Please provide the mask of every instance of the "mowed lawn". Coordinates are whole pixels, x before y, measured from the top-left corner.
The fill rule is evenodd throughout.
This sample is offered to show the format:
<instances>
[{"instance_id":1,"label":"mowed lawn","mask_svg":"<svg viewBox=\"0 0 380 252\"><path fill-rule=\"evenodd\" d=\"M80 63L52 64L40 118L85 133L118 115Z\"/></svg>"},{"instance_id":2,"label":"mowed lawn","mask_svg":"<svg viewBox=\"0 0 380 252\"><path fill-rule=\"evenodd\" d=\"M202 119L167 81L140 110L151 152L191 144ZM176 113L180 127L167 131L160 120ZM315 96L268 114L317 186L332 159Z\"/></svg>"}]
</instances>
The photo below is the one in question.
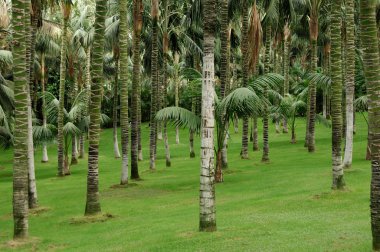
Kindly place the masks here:
<instances>
[{"instance_id":1,"label":"mowed lawn","mask_svg":"<svg viewBox=\"0 0 380 252\"><path fill-rule=\"evenodd\" d=\"M144 159L139 165L142 181L131 181L129 188L117 187L120 177L121 161L113 159L112 130L104 130L101 135L99 172L101 205L103 213L113 217L91 221L82 218L85 209L87 162L81 159L78 165L71 167L72 175L62 178L57 177L56 147L52 145L49 149L50 163L41 165L41 149L36 152L37 181L40 210L32 213L30 217L30 242L24 245L11 242L13 229L12 210L12 150L0 152L0 251L16 250L21 251L356 251L371 251L370 215L369 211L370 163L365 158L367 126L358 114L355 139L353 168L345 172L347 188L344 192L331 192L331 130L317 124L316 137L316 153L310 155L304 147L305 121L300 119L297 123L297 145L290 144L290 134L275 134L274 125L270 129L270 164L260 163L262 152L249 152L250 160L240 160L241 135L232 133L229 145L229 170L224 174L225 182L216 186L217 233L198 233L199 194L200 138L196 137L196 159L189 159L188 133L186 129L181 130L180 144L175 145L175 129L170 129L170 147L173 167L165 168L164 144L159 140L157 155L157 171L149 172L149 130L145 124L142 128ZM262 142L260 129L260 147Z\"/></svg>"}]
</instances>

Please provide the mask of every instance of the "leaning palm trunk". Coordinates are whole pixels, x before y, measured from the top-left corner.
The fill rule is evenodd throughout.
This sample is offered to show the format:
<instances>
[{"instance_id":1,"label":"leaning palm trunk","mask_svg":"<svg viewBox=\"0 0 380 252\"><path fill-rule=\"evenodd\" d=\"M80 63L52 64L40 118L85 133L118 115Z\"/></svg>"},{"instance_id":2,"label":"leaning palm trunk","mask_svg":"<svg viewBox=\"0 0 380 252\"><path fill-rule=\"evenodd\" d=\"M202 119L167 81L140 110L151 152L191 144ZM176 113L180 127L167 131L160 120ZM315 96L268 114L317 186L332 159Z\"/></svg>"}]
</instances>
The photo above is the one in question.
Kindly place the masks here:
<instances>
[{"instance_id":1,"label":"leaning palm trunk","mask_svg":"<svg viewBox=\"0 0 380 252\"><path fill-rule=\"evenodd\" d=\"M118 103L118 96L119 68L119 56L116 56L115 63L115 78L113 90L113 99L114 97L113 104L113 135L114 155L117 160L118 159L120 158L120 154L118 140L118 133L117 135L118 127L118 113L117 109Z\"/></svg>"},{"instance_id":2,"label":"leaning palm trunk","mask_svg":"<svg viewBox=\"0 0 380 252\"><path fill-rule=\"evenodd\" d=\"M64 137L63 133L64 119L65 88L66 72L66 58L67 36L68 22L70 17L71 7L69 3L62 5L63 13L63 31L61 37L61 50L60 73L59 97L58 123L58 134L57 138L58 142L58 176L64 176L64 146Z\"/></svg>"},{"instance_id":3,"label":"leaning palm trunk","mask_svg":"<svg viewBox=\"0 0 380 252\"><path fill-rule=\"evenodd\" d=\"M367 83L367 92L369 96L368 106L369 116L369 134L371 137L371 164L372 168L371 191L371 205L371 220L373 244L374 251L380 251L380 189L379 185L380 181L380 123L378 110L380 110L379 94L380 90L380 63L378 47L376 43L374 43L377 37L375 14L375 0L360 0L360 13L361 35L363 53L364 71Z\"/></svg>"},{"instance_id":4,"label":"leaning palm trunk","mask_svg":"<svg viewBox=\"0 0 380 252\"><path fill-rule=\"evenodd\" d=\"M202 0L203 7L204 37L203 76L202 85L202 114L201 137L201 158L200 181L200 218L199 227L200 231L216 231L215 195L214 172L214 127L215 123L214 112L214 41L214 27L216 19L215 10L215 0Z\"/></svg>"},{"instance_id":5,"label":"leaning palm trunk","mask_svg":"<svg viewBox=\"0 0 380 252\"><path fill-rule=\"evenodd\" d=\"M27 71L26 56L26 38L25 25L29 25L29 20L25 21L26 12L30 10L25 0L14 0L12 4L13 20L12 18L14 32L13 35L13 39L18 42L13 44L13 68L14 86L15 108L14 112L15 118L15 125L17 125L14 130L14 151L13 174L13 208L14 230L14 238L28 238L28 160L26 154L28 150L28 101L27 88L29 76L24 73Z\"/></svg>"},{"instance_id":6,"label":"leaning palm trunk","mask_svg":"<svg viewBox=\"0 0 380 252\"><path fill-rule=\"evenodd\" d=\"M347 44L346 51L347 49L346 58L346 121L346 139L344 159L343 164L345 168L350 168L352 164L353 145L354 123L354 104L353 106L355 91L355 39L354 28L355 24L354 15L354 0L346 0L346 23L347 35L346 33Z\"/></svg>"},{"instance_id":7,"label":"leaning palm trunk","mask_svg":"<svg viewBox=\"0 0 380 252\"><path fill-rule=\"evenodd\" d=\"M156 111L158 102L157 103L158 98L157 93L159 84L158 63L158 24L159 6L158 0L152 0L151 14L152 18L152 41L151 74L151 97L150 132L150 169L154 170L156 167L155 162L156 153L157 125L155 118Z\"/></svg>"},{"instance_id":8,"label":"leaning palm trunk","mask_svg":"<svg viewBox=\"0 0 380 252\"><path fill-rule=\"evenodd\" d=\"M87 198L85 212L86 215L93 215L101 212L99 197L98 172L99 144L101 116L101 100L103 77L103 65L104 43L105 42L104 35L104 23L107 10L107 0L97 0L96 3L95 22L94 26L95 30L94 39L94 44L92 64L92 75L91 96L90 100L91 104L90 109L89 142L88 172L87 179Z\"/></svg>"},{"instance_id":9,"label":"leaning palm trunk","mask_svg":"<svg viewBox=\"0 0 380 252\"><path fill-rule=\"evenodd\" d=\"M121 135L122 155L122 159L121 178L120 183L121 185L128 184L128 179L129 173L128 169L129 163L128 155L129 135L128 107L128 84L127 80L128 76L128 34L127 5L127 1L121 1L119 6L120 14L120 42L119 40L120 46L120 119Z\"/></svg>"},{"instance_id":10,"label":"leaning palm trunk","mask_svg":"<svg viewBox=\"0 0 380 252\"><path fill-rule=\"evenodd\" d=\"M343 168L341 162L342 157L341 154L342 128L342 82L341 59L341 32L340 30L341 16L340 9L342 0L337 0L332 3L331 24L331 69L332 91L332 139L332 164L333 176L332 189L342 189L344 186Z\"/></svg>"},{"instance_id":11,"label":"leaning palm trunk","mask_svg":"<svg viewBox=\"0 0 380 252\"><path fill-rule=\"evenodd\" d=\"M249 73L249 69L248 46L248 33L249 19L248 0L244 0L243 3L243 10L242 33L242 58L243 84L242 82L243 87L247 87L248 85ZM249 119L247 118L243 118L242 141L241 158L244 159L248 159L248 145L249 123Z\"/></svg>"},{"instance_id":12,"label":"leaning palm trunk","mask_svg":"<svg viewBox=\"0 0 380 252\"><path fill-rule=\"evenodd\" d=\"M132 98L131 102L132 104L131 119L132 123L131 128L131 179L139 179L138 164L138 156L139 134L139 112L138 108L139 104L139 96L140 74L140 36L142 25L142 4L141 0L134 0L133 3L134 26L133 37L133 61L132 94Z\"/></svg>"},{"instance_id":13,"label":"leaning palm trunk","mask_svg":"<svg viewBox=\"0 0 380 252\"><path fill-rule=\"evenodd\" d=\"M263 118L263 149L262 162L269 162L269 118L269 109L267 104L264 105ZM270 50L271 32L271 28L270 24L266 24L266 38L265 59L265 72L269 74L270 68ZM268 99L268 87L266 83L265 85L263 94L265 99Z\"/></svg>"}]
</instances>

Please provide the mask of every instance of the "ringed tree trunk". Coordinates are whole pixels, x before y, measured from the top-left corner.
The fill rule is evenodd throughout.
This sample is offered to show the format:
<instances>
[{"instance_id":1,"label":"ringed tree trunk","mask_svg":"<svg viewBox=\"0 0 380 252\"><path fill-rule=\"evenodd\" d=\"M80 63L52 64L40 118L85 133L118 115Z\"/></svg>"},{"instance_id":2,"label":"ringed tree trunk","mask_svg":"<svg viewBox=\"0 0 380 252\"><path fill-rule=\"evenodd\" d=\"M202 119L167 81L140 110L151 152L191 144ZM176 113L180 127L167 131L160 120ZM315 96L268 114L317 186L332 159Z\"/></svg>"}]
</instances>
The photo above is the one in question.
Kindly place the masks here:
<instances>
[{"instance_id":1,"label":"ringed tree trunk","mask_svg":"<svg viewBox=\"0 0 380 252\"><path fill-rule=\"evenodd\" d=\"M122 163L120 184L123 185L128 184L129 168L128 150L129 140L129 129L128 106L128 46L127 42L128 40L128 25L127 16L128 10L127 1L122 1L119 3L120 19L120 25L119 30L120 42L120 119L121 135L122 157Z\"/></svg>"},{"instance_id":2,"label":"ringed tree trunk","mask_svg":"<svg viewBox=\"0 0 380 252\"><path fill-rule=\"evenodd\" d=\"M150 170L156 170L155 159L156 141L157 137L156 133L158 133L156 129L157 125L155 117L157 110L157 101L158 99L157 94L157 90L159 85L158 62L158 25L159 5L158 0L151 0L152 8L151 6L152 26L152 42L151 71L151 100L150 123Z\"/></svg>"},{"instance_id":3,"label":"ringed tree trunk","mask_svg":"<svg viewBox=\"0 0 380 252\"><path fill-rule=\"evenodd\" d=\"M141 0L134 0L133 3L134 26L133 37L133 61L132 94L132 98L131 102L132 104L131 119L132 123L131 128L131 179L139 179L138 164L138 156L139 134L139 111L138 107L139 105L140 67L140 37L142 26L142 13L143 9Z\"/></svg>"},{"instance_id":4,"label":"ringed tree trunk","mask_svg":"<svg viewBox=\"0 0 380 252\"><path fill-rule=\"evenodd\" d=\"M46 110L45 90L45 55L43 52L41 55L41 88L43 96L42 97L42 109L43 127L45 128L47 127ZM47 144L45 143L43 143L42 150L42 158L41 162L43 163L47 163L49 161L47 149Z\"/></svg>"},{"instance_id":5,"label":"ringed tree trunk","mask_svg":"<svg viewBox=\"0 0 380 252\"><path fill-rule=\"evenodd\" d=\"M68 24L71 12L71 7L70 3L66 3L62 5L63 17L63 28L61 44L61 49L60 72L59 98L58 122L58 176L64 176L64 146L64 136L63 132L64 122L64 115L65 93L66 67L66 60L67 36Z\"/></svg>"},{"instance_id":6,"label":"ringed tree trunk","mask_svg":"<svg viewBox=\"0 0 380 252\"><path fill-rule=\"evenodd\" d=\"M114 154L116 159L118 159L121 157L120 154L118 140L118 112L117 108L118 104L118 97L119 77L119 71L120 71L119 67L120 61L119 54L119 50L114 50L115 58L115 77L113 91L113 99L114 97L113 104L113 136Z\"/></svg>"},{"instance_id":7,"label":"ringed tree trunk","mask_svg":"<svg viewBox=\"0 0 380 252\"><path fill-rule=\"evenodd\" d=\"M264 104L263 119L263 149L262 162L270 162L269 155L269 109L267 103L265 106ZM265 59L265 72L269 74L270 68L270 52L271 30L271 25L268 23L266 26L266 38ZM266 84L264 87L264 98L268 99L268 87Z\"/></svg>"},{"instance_id":8,"label":"ringed tree trunk","mask_svg":"<svg viewBox=\"0 0 380 252\"><path fill-rule=\"evenodd\" d=\"M371 213L372 241L374 251L380 251L380 189L379 185L380 181L380 122L379 114L380 108L379 96L380 88L380 63L378 45L374 42L377 37L376 22L375 15L376 5L374 0L360 0L360 16L361 38L363 53L364 72L367 83L367 91L369 98L368 110L369 112L369 134L371 138L371 165L372 169L371 188L371 205L370 203Z\"/></svg>"},{"instance_id":9,"label":"ringed tree trunk","mask_svg":"<svg viewBox=\"0 0 380 252\"><path fill-rule=\"evenodd\" d=\"M343 189L345 184L343 175L344 173L341 161L342 158L341 153L342 129L342 73L341 68L342 64L341 59L341 32L340 28L341 20L341 15L340 11L342 0L337 0L332 3L331 24L331 69L332 91L332 139L332 164L333 176L332 189Z\"/></svg>"},{"instance_id":10,"label":"ringed tree trunk","mask_svg":"<svg viewBox=\"0 0 380 252\"><path fill-rule=\"evenodd\" d=\"M104 35L105 30L104 26L105 18L107 11L107 0L97 0L96 3L95 22L94 26L95 30L94 39L94 46L92 64L92 80L90 104L91 102L90 111L89 142L88 174L87 177L87 198L85 211L85 215L93 215L101 212L101 208L99 198L98 172L99 142L101 117L101 101L103 77L103 64L104 46L105 42Z\"/></svg>"},{"instance_id":11,"label":"ringed tree trunk","mask_svg":"<svg viewBox=\"0 0 380 252\"><path fill-rule=\"evenodd\" d=\"M253 151L257 151L259 150L258 139L258 126L257 117L256 115L253 119Z\"/></svg>"},{"instance_id":12,"label":"ringed tree trunk","mask_svg":"<svg viewBox=\"0 0 380 252\"><path fill-rule=\"evenodd\" d=\"M317 51L318 30L319 26L318 17L319 8L317 3L315 3L319 1L315 0L312 3L310 18L309 23L309 29L311 49L311 65L310 70L313 74L317 69L318 60ZM315 129L316 107L316 83L312 80L309 84L309 94L310 92L309 99L310 97L309 104L308 131L308 151L311 153L315 152Z\"/></svg>"},{"instance_id":13,"label":"ringed tree trunk","mask_svg":"<svg viewBox=\"0 0 380 252\"><path fill-rule=\"evenodd\" d=\"M242 82L243 87L247 87L248 86L249 72L249 68L248 45L248 35L249 17L248 0L243 0L243 8L242 35L242 70L243 74L242 78L243 80L243 84ZM248 140L249 128L249 119L247 118L243 118L242 141L241 158L243 159L247 159L249 158L248 151L248 146L249 138Z\"/></svg>"},{"instance_id":14,"label":"ringed tree trunk","mask_svg":"<svg viewBox=\"0 0 380 252\"><path fill-rule=\"evenodd\" d=\"M346 136L345 151L343 165L346 168L350 168L352 164L353 145L354 125L354 108L355 84L355 33L354 28L355 24L354 15L354 0L346 0L346 27L347 31L346 36L347 41L346 54Z\"/></svg>"},{"instance_id":15,"label":"ringed tree trunk","mask_svg":"<svg viewBox=\"0 0 380 252\"><path fill-rule=\"evenodd\" d=\"M214 110L214 44L215 36L214 38L216 16L215 11L215 0L202 0L203 8L204 51L203 60L202 98L202 114L201 137L201 158L200 181L200 214L199 231L216 231L215 191L214 175L215 171L214 166L214 129L215 125Z\"/></svg>"},{"instance_id":16,"label":"ringed tree trunk","mask_svg":"<svg viewBox=\"0 0 380 252\"><path fill-rule=\"evenodd\" d=\"M29 20L25 22L29 7L24 0L16 0L12 2L12 12L13 16L12 23L15 32L13 34L14 41L18 41L13 46L13 74L14 78L15 116L15 125L17 125L14 130L14 150L13 173L13 209L14 231L13 235L14 239L24 238L28 238L28 159L26 154L28 150L28 98L27 89L29 78L25 73L27 71L26 46L26 41L27 29L24 28L29 26Z\"/></svg>"}]
</instances>

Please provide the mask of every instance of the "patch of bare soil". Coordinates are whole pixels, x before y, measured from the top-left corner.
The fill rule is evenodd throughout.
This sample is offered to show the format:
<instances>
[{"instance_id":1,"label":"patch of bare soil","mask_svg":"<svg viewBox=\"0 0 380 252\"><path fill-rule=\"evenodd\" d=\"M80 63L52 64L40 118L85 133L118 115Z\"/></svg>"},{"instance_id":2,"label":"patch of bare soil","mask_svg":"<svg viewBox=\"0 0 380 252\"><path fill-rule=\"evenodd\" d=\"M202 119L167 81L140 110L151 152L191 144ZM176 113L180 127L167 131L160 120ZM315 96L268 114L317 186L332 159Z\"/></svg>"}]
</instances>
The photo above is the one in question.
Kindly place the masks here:
<instances>
[{"instance_id":1,"label":"patch of bare soil","mask_svg":"<svg viewBox=\"0 0 380 252\"><path fill-rule=\"evenodd\" d=\"M90 216L86 216L71 218L69 222L70 224L77 225L93 223L105 222L116 217L117 216L107 213L106 214L102 214Z\"/></svg>"}]
</instances>

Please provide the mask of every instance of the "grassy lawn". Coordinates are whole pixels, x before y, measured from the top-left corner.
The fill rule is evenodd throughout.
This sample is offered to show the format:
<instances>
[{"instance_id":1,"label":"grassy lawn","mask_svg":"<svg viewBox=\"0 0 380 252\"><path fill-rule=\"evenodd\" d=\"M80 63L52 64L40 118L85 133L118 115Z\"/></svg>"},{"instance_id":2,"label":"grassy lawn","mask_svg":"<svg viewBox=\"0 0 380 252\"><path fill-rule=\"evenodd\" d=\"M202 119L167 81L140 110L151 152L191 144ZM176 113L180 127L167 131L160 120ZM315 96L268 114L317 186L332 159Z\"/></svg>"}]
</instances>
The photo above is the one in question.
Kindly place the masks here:
<instances>
[{"instance_id":1,"label":"grassy lawn","mask_svg":"<svg viewBox=\"0 0 380 252\"><path fill-rule=\"evenodd\" d=\"M175 145L175 130L170 130L172 168L165 168L164 143L159 141L157 172L149 172L149 135L147 126L143 126L144 161L139 163L142 181L132 181L128 188L117 187L120 177L121 161L113 159L112 130L104 130L101 136L100 155L100 186L102 212L110 216L95 220L83 219L86 191L86 161L81 159L79 164L71 167L72 175L64 178L57 178L56 146L49 147L50 163L41 165L41 149L36 152L37 181L40 210L31 214L29 223L31 240L26 244L11 243L13 225L12 214L12 151L2 151L0 155L0 251L16 250L21 251L357 251L371 251L371 240L369 207L370 163L364 160L367 132L365 123L358 114L357 131L355 137L353 169L346 171L347 190L333 193L330 189L332 179L331 170L331 130L318 125L316 132L316 154L309 154L304 147L304 121L298 121L297 134L299 142L295 145L290 145L290 134L276 134L272 124L270 131L270 164L261 164L261 152L249 152L250 160L240 160L241 134L233 134L229 146L229 170L224 174L225 182L216 186L217 218L217 233L198 233L199 150L195 159L189 159L188 130L181 130L180 145ZM198 135L195 142L198 151L200 139Z\"/></svg>"}]
</instances>

